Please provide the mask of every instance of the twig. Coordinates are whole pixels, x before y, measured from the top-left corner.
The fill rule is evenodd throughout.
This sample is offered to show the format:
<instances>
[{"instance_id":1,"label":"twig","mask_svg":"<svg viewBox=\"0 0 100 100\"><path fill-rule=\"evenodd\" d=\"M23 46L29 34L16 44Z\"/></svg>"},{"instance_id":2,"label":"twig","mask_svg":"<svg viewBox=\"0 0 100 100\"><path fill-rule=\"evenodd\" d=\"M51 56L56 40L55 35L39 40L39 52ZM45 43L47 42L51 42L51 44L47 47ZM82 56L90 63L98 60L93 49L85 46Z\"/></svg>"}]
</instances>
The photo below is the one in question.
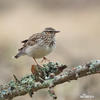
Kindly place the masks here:
<instances>
[{"instance_id":1,"label":"twig","mask_svg":"<svg viewBox=\"0 0 100 100\"><path fill-rule=\"evenodd\" d=\"M16 83L20 83L20 82L17 77L13 74L14 80L15 78Z\"/></svg>"}]
</instances>

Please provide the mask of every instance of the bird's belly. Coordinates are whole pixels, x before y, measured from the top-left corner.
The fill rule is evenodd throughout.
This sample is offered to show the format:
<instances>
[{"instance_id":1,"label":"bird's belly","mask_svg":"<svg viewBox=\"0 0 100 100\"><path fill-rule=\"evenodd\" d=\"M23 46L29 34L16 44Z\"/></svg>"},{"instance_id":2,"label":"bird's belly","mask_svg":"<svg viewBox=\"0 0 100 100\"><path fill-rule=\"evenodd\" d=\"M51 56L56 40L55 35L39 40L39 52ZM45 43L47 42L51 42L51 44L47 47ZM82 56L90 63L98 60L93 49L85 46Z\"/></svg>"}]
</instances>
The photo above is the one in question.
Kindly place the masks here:
<instances>
[{"instance_id":1,"label":"bird's belly","mask_svg":"<svg viewBox=\"0 0 100 100\"><path fill-rule=\"evenodd\" d=\"M47 55L52 52L52 49L54 48L48 47L37 47L39 46L34 47L30 46L31 47L27 48L26 53L27 55L35 58L41 58Z\"/></svg>"}]
</instances>

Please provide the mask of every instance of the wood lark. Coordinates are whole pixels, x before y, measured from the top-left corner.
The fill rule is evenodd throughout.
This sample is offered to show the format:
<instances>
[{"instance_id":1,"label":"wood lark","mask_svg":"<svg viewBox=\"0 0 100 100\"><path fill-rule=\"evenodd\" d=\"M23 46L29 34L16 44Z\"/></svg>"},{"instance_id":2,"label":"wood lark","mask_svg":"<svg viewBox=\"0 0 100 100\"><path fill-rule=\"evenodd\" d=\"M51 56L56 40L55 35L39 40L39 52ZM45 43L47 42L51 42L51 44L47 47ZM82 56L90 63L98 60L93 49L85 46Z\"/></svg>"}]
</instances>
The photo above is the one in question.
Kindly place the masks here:
<instances>
[{"instance_id":1,"label":"wood lark","mask_svg":"<svg viewBox=\"0 0 100 100\"><path fill-rule=\"evenodd\" d=\"M52 52L55 47L55 34L59 32L61 32L54 29L55 28L47 27L49 28L45 28L43 32L34 34L30 37L27 39L23 41L22 40L23 46L23 47L19 49L18 48L18 52L16 56L15 57L16 59L20 57L21 56L27 55L33 58L36 63L37 64L38 64L36 60L36 59L41 58L47 59L45 57L45 56Z\"/></svg>"}]
</instances>

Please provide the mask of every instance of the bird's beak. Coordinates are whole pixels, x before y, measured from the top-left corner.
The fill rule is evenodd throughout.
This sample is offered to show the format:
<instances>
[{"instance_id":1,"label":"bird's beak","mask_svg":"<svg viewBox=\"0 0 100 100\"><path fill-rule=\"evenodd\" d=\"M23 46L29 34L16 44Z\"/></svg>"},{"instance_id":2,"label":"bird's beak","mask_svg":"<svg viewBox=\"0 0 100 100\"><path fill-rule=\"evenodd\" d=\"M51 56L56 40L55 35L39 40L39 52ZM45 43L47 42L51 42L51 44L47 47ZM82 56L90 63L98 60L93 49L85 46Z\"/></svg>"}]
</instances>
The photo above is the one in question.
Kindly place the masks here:
<instances>
[{"instance_id":1,"label":"bird's beak","mask_svg":"<svg viewBox=\"0 0 100 100\"><path fill-rule=\"evenodd\" d=\"M61 31L55 31L55 33L59 33Z\"/></svg>"}]
</instances>

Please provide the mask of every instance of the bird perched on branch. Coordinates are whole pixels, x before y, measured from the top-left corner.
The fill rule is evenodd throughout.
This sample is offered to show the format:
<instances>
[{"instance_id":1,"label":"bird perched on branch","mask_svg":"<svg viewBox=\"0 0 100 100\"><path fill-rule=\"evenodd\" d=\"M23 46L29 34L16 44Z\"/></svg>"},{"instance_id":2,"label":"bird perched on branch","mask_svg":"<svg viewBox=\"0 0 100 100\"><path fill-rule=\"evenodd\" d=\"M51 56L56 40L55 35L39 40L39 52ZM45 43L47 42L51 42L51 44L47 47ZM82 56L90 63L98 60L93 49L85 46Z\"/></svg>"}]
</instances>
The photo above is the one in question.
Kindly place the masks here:
<instances>
[{"instance_id":1,"label":"bird perched on branch","mask_svg":"<svg viewBox=\"0 0 100 100\"><path fill-rule=\"evenodd\" d=\"M22 40L23 46L23 47L19 49L18 48L18 52L16 56L15 57L16 59L20 57L21 56L27 55L33 58L36 63L37 64L38 64L36 60L36 59L41 58L47 59L44 57L53 51L52 50L55 48L55 34L59 32L61 32L54 29L55 28L47 27L49 28L45 28L44 31L43 31L40 33L33 34L30 38L29 36L29 39L27 39L23 41Z\"/></svg>"}]
</instances>

